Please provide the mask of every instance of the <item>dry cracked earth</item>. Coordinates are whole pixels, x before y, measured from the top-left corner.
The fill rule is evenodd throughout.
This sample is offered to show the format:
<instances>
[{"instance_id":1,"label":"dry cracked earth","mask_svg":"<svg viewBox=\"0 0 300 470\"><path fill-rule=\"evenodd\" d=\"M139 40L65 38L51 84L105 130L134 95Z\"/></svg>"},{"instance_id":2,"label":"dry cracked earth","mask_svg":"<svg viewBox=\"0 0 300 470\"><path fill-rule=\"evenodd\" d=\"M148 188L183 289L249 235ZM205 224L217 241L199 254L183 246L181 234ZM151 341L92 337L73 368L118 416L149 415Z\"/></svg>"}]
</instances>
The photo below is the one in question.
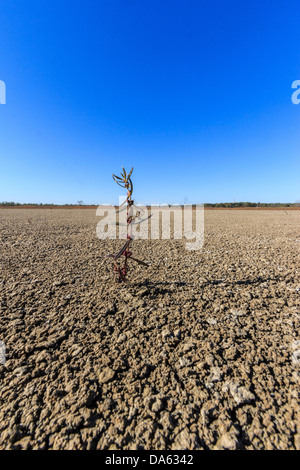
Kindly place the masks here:
<instances>
[{"instance_id":1,"label":"dry cracked earth","mask_svg":"<svg viewBox=\"0 0 300 470\"><path fill-rule=\"evenodd\" d=\"M270 210L205 210L205 242L202 251L187 251L183 240L136 240L133 245L134 256L150 263L149 269L136 264L129 274L129 285L116 284L111 261L101 258L103 254L116 252L123 242L119 240L99 240L96 235L97 218L95 209L0 209L0 449L9 450L89 450L93 449L148 450L239 450L300 449L299 394L300 361L299 312L299 233L300 211Z\"/></svg>"}]
</instances>

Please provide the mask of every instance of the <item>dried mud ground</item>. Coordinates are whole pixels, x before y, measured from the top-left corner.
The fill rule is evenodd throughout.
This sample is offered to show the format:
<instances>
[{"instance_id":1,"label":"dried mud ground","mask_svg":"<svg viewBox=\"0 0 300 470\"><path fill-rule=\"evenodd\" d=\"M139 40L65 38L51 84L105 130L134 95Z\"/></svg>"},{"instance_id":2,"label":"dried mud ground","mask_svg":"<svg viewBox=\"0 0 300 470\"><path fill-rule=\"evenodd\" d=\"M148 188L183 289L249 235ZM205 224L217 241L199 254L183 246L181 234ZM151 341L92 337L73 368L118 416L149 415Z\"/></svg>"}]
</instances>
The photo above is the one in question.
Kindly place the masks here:
<instances>
[{"instance_id":1,"label":"dried mud ground","mask_svg":"<svg viewBox=\"0 0 300 470\"><path fill-rule=\"evenodd\" d=\"M151 263L148 269L138 265L129 274L130 283L126 286L115 284L111 261L101 258L101 254L114 252L123 242L116 240L100 241L96 235L97 211L85 209L1 209L0 214L0 340L2 344L2 363L0 370L0 449L43 449L47 450L70 449L174 450L185 449L300 449L299 394L300 350L299 323L299 233L300 211L218 210L205 212L205 242L202 251L186 251L184 241L178 240L135 241L132 249L137 257ZM3 344L6 350L6 363L3 357Z\"/></svg>"}]
</instances>

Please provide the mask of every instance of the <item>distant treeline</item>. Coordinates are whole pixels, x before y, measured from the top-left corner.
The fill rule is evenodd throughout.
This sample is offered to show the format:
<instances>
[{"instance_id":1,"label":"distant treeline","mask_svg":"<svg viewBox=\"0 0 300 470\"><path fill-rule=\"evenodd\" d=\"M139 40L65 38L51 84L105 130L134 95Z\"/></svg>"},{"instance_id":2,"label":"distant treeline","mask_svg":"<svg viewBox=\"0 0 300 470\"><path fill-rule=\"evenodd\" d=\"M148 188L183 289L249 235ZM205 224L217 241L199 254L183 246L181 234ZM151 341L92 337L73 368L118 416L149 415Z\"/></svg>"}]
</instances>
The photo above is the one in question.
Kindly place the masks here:
<instances>
[{"instance_id":1,"label":"distant treeline","mask_svg":"<svg viewBox=\"0 0 300 470\"><path fill-rule=\"evenodd\" d=\"M224 203L205 203L204 206L207 207L235 208L242 207L299 207L300 203L299 202L295 203L263 203L257 202L259 203L247 202L228 202ZM38 206L36 207L43 206L49 206L58 207L62 206L67 207L71 207L75 206L78 207L78 205L84 205L82 204L65 204L61 205L50 203L25 203L11 202L3 201L5 202L0 202L0 206Z\"/></svg>"},{"instance_id":2,"label":"distant treeline","mask_svg":"<svg viewBox=\"0 0 300 470\"><path fill-rule=\"evenodd\" d=\"M244 207L295 207L299 206L299 203L263 203L257 202L259 203L247 202L235 202L233 203L205 203L205 207L223 207L227 208Z\"/></svg>"},{"instance_id":3,"label":"distant treeline","mask_svg":"<svg viewBox=\"0 0 300 470\"><path fill-rule=\"evenodd\" d=\"M38 207L46 206L61 207L59 206L69 207L81 205L82 204L64 204L62 205L50 203L27 203L11 202L3 201L5 202L0 202L0 206L34 206Z\"/></svg>"},{"instance_id":4,"label":"distant treeline","mask_svg":"<svg viewBox=\"0 0 300 470\"><path fill-rule=\"evenodd\" d=\"M5 202L0 202L0 206L55 206L55 204L51 204L35 203L23 203L13 202L3 201Z\"/></svg>"}]
</instances>

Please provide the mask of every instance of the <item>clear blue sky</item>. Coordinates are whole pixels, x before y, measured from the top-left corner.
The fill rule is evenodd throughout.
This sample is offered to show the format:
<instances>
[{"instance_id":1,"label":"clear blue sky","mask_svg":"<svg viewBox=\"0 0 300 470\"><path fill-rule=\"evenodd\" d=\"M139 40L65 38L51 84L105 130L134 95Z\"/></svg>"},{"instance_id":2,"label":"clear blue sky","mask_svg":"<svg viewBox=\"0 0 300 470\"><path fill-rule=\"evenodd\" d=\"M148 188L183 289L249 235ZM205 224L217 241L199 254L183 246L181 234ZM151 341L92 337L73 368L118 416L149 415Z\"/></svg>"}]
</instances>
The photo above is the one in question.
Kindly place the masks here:
<instances>
[{"instance_id":1,"label":"clear blue sky","mask_svg":"<svg viewBox=\"0 0 300 470\"><path fill-rule=\"evenodd\" d=\"M149 0L13 0L0 1L0 79L6 83L6 104L0 106L0 201L72 203L82 200L87 203L117 202L120 192L110 175L134 165L135 202L162 203L191 203L231 201L294 202L300 199L300 106L292 103L292 82L300 79L300 1L255 0L251 1Z\"/></svg>"}]
</instances>

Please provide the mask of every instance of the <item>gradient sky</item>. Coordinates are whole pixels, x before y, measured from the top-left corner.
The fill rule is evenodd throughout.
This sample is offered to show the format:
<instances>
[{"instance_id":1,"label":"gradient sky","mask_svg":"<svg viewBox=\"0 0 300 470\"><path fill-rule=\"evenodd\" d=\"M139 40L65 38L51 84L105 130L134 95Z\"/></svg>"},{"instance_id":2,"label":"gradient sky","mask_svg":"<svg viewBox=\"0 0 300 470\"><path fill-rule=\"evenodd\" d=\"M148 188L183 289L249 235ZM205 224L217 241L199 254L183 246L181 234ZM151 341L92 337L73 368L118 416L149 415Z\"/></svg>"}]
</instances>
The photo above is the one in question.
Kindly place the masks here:
<instances>
[{"instance_id":1,"label":"gradient sky","mask_svg":"<svg viewBox=\"0 0 300 470\"><path fill-rule=\"evenodd\" d=\"M300 199L299 181L300 169L300 106L292 103L292 82L300 79L300 1L256 0L252 1L148 0L50 0L0 0L0 79L6 83L6 104L0 106L0 201L47 203L75 203L80 200L87 204L116 203L120 192L110 175L120 171L122 165L129 169L134 165L135 201L142 203L189 203L241 201L264 202L294 202Z\"/></svg>"}]
</instances>

